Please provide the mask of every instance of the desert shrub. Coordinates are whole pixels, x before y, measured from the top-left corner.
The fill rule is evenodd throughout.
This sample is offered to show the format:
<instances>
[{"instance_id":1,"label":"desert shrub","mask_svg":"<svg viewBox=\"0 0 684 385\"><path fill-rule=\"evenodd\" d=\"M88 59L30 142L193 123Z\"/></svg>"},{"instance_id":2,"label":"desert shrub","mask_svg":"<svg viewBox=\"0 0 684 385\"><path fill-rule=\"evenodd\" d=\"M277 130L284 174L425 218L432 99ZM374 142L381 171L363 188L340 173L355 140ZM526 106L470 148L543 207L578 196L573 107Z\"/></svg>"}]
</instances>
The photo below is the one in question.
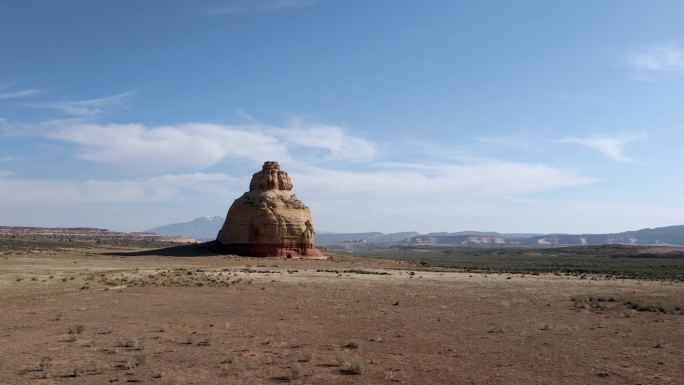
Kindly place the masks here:
<instances>
[{"instance_id":1,"label":"desert shrub","mask_svg":"<svg viewBox=\"0 0 684 385\"><path fill-rule=\"evenodd\" d=\"M298 352L295 357L297 362L310 362L312 359L312 353L308 351L304 352Z\"/></svg>"},{"instance_id":2,"label":"desert shrub","mask_svg":"<svg viewBox=\"0 0 684 385\"><path fill-rule=\"evenodd\" d=\"M195 339L191 336L188 336L180 342L180 344L187 345L192 345L195 343Z\"/></svg>"},{"instance_id":3,"label":"desert shrub","mask_svg":"<svg viewBox=\"0 0 684 385\"><path fill-rule=\"evenodd\" d=\"M290 381L294 381L300 378L303 370L301 365L297 362L293 362L290 366L290 372L289 379Z\"/></svg>"},{"instance_id":4,"label":"desert shrub","mask_svg":"<svg viewBox=\"0 0 684 385\"><path fill-rule=\"evenodd\" d=\"M145 349L141 341L136 338L132 338L134 339L121 340L117 341L115 345L113 346L118 347L122 347L135 350L141 350Z\"/></svg>"},{"instance_id":5,"label":"desert shrub","mask_svg":"<svg viewBox=\"0 0 684 385\"><path fill-rule=\"evenodd\" d=\"M359 359L353 359L349 361L344 363L341 369L342 372L346 374L350 374L357 375L361 374L363 370L363 364L361 360Z\"/></svg>"},{"instance_id":6,"label":"desert shrub","mask_svg":"<svg viewBox=\"0 0 684 385\"><path fill-rule=\"evenodd\" d=\"M72 370L72 377L81 377L84 373L84 372L83 368L79 367L77 367Z\"/></svg>"},{"instance_id":7,"label":"desert shrub","mask_svg":"<svg viewBox=\"0 0 684 385\"><path fill-rule=\"evenodd\" d=\"M39 369L42 371L46 371L50 369L52 365L52 361L51 357L46 357L48 356L41 358L41 360L39 365Z\"/></svg>"},{"instance_id":8,"label":"desert shrub","mask_svg":"<svg viewBox=\"0 0 684 385\"><path fill-rule=\"evenodd\" d=\"M335 356L336 361L338 366L343 366L346 361L346 358L343 352L339 351L336 351Z\"/></svg>"},{"instance_id":9,"label":"desert shrub","mask_svg":"<svg viewBox=\"0 0 684 385\"><path fill-rule=\"evenodd\" d=\"M134 361L136 365L137 367L146 363L147 357L145 354L138 354L134 356Z\"/></svg>"},{"instance_id":10,"label":"desert shrub","mask_svg":"<svg viewBox=\"0 0 684 385\"><path fill-rule=\"evenodd\" d=\"M225 359L221 361L220 364L231 364L236 360L231 356L227 356L229 357L223 358Z\"/></svg>"},{"instance_id":11,"label":"desert shrub","mask_svg":"<svg viewBox=\"0 0 684 385\"><path fill-rule=\"evenodd\" d=\"M49 372L52 366L52 361L51 357L45 357L41 358L41 360L39 364L39 368L42 373L43 378L49 378Z\"/></svg>"},{"instance_id":12,"label":"desert shrub","mask_svg":"<svg viewBox=\"0 0 684 385\"><path fill-rule=\"evenodd\" d=\"M81 334L85 331L85 327L86 326L78 324L80 325L76 325L73 327L69 328L69 334Z\"/></svg>"},{"instance_id":13,"label":"desert shrub","mask_svg":"<svg viewBox=\"0 0 684 385\"><path fill-rule=\"evenodd\" d=\"M343 271L343 273L360 274L380 275L391 275L390 273L382 271L381 272L371 271L359 269L347 269Z\"/></svg>"},{"instance_id":14,"label":"desert shrub","mask_svg":"<svg viewBox=\"0 0 684 385\"><path fill-rule=\"evenodd\" d=\"M130 370L136 367L134 360L130 357L124 361L119 365L116 366L120 369L126 370Z\"/></svg>"}]
</instances>

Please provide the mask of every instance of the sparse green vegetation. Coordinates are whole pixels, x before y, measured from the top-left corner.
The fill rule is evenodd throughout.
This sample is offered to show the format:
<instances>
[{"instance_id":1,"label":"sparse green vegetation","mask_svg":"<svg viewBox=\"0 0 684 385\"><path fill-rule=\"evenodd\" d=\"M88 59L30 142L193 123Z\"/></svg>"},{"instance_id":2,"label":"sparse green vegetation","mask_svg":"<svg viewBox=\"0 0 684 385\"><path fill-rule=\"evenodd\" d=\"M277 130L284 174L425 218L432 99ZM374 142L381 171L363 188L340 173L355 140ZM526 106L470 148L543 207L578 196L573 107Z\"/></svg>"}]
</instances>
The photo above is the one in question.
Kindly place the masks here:
<instances>
[{"instance_id":1,"label":"sparse green vegetation","mask_svg":"<svg viewBox=\"0 0 684 385\"><path fill-rule=\"evenodd\" d=\"M622 298L615 296L576 296L571 298L574 308L578 310L586 309L596 312L601 312L611 308L618 308L628 310L634 310L638 312L654 312L666 314L677 314L684 315L684 311L680 305L664 303L658 301L630 298ZM623 317L628 319L631 315L628 312L623 312Z\"/></svg>"},{"instance_id":2,"label":"sparse green vegetation","mask_svg":"<svg viewBox=\"0 0 684 385\"><path fill-rule=\"evenodd\" d=\"M415 262L417 270L451 269L468 272L528 274L535 275L546 273L564 274L588 277L588 275L616 278L625 278L684 281L684 250L642 246L604 245L606 246L589 246L546 248L478 248L425 246L417 247L392 247L364 250L355 253L372 258L405 260Z\"/></svg>"},{"instance_id":3,"label":"sparse green vegetation","mask_svg":"<svg viewBox=\"0 0 684 385\"><path fill-rule=\"evenodd\" d=\"M135 247L158 248L168 247L174 243L168 242L158 241L150 239L138 239L127 237L105 239L99 238L75 238L55 236L44 236L40 235L20 236L5 235L0 237L0 253L19 252L56 251L70 249L104 248L109 246L120 247Z\"/></svg>"}]
</instances>

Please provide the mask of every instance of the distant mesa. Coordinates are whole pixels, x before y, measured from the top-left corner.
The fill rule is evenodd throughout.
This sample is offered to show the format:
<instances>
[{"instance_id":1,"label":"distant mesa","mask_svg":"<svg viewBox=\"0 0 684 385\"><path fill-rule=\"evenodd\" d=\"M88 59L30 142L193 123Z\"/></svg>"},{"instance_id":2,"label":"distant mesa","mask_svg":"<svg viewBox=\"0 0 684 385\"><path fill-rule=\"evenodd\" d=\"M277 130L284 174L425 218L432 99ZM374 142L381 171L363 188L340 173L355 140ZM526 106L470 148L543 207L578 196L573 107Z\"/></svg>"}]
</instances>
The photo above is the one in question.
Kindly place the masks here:
<instances>
[{"instance_id":1,"label":"distant mesa","mask_svg":"<svg viewBox=\"0 0 684 385\"><path fill-rule=\"evenodd\" d=\"M21 237L45 238L87 241L106 241L108 240L126 242L141 242L146 243L153 242L176 243L189 244L198 243L196 239L181 235L163 235L152 232L118 232L105 229L82 227L69 228L57 227L50 228L38 227L4 226L0 226L0 237L23 238Z\"/></svg>"},{"instance_id":2,"label":"distant mesa","mask_svg":"<svg viewBox=\"0 0 684 385\"><path fill-rule=\"evenodd\" d=\"M262 170L253 175L250 184L249 191L234 201L228 211L226 219L216 239L223 251L241 255L253 256L312 257L320 258L324 256L314 245L314 229L310 209L292 193L293 184L287 172L281 170L278 162L268 161L263 164Z\"/></svg>"}]
</instances>

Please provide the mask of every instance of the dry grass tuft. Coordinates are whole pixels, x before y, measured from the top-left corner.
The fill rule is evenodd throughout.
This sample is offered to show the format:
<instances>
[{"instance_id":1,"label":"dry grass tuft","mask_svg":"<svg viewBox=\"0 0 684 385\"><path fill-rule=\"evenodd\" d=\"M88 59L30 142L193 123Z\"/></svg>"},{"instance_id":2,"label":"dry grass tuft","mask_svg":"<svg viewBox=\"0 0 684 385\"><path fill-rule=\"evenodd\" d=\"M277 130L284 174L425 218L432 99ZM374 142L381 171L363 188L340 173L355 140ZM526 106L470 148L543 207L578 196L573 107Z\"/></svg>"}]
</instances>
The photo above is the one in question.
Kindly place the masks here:
<instances>
[{"instance_id":1,"label":"dry grass tuft","mask_svg":"<svg viewBox=\"0 0 684 385\"><path fill-rule=\"evenodd\" d=\"M291 382L295 381L301 377L303 370L302 365L297 362L292 362L290 366L290 372L289 379Z\"/></svg>"},{"instance_id":2,"label":"dry grass tuft","mask_svg":"<svg viewBox=\"0 0 684 385\"><path fill-rule=\"evenodd\" d=\"M73 327L69 328L68 333L71 334L75 334L79 335L83 333L85 330L85 326L83 325L76 325Z\"/></svg>"},{"instance_id":3,"label":"dry grass tuft","mask_svg":"<svg viewBox=\"0 0 684 385\"><path fill-rule=\"evenodd\" d=\"M50 376L49 372L52 366L52 361L51 357L43 357L40 362L39 367L39 368L42 373L42 377L45 378L49 378Z\"/></svg>"},{"instance_id":4,"label":"dry grass tuft","mask_svg":"<svg viewBox=\"0 0 684 385\"><path fill-rule=\"evenodd\" d=\"M342 366L341 371L346 374L356 375L360 375L363 371L363 364L361 360L359 359L353 359L347 362L345 362Z\"/></svg>"}]
</instances>

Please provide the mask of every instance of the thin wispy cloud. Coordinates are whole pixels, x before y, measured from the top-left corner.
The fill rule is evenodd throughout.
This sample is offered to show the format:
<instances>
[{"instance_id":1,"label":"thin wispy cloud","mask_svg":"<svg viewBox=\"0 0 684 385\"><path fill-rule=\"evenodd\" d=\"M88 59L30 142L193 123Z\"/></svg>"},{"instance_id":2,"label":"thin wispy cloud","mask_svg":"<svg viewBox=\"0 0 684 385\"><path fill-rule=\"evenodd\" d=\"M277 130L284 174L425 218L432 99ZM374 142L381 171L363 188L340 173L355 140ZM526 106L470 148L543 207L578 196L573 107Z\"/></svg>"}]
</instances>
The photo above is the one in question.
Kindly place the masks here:
<instances>
[{"instance_id":1,"label":"thin wispy cloud","mask_svg":"<svg viewBox=\"0 0 684 385\"><path fill-rule=\"evenodd\" d=\"M598 96L582 94L572 94L564 92L560 92L557 96L560 101L567 103L585 105L592 105L596 106L611 105L615 103L612 100Z\"/></svg>"},{"instance_id":2,"label":"thin wispy cloud","mask_svg":"<svg viewBox=\"0 0 684 385\"><path fill-rule=\"evenodd\" d=\"M453 201L455 197L462 199L490 199L494 197L515 196L556 189L577 187L597 182L597 179L583 175L576 170L555 167L539 163L503 161L494 159L482 159L477 162L459 163L397 163L381 164L382 168L365 171L348 171L314 167L308 167L294 173L303 191L311 190L312 195L315 191L324 191L328 194L335 194L340 199L360 199L364 197L371 200L390 199L410 202L418 197L433 200Z\"/></svg>"},{"instance_id":3,"label":"thin wispy cloud","mask_svg":"<svg viewBox=\"0 0 684 385\"><path fill-rule=\"evenodd\" d=\"M6 163L12 161L14 158L15 157L11 155L8 155L4 156L0 156L0 163Z\"/></svg>"},{"instance_id":4,"label":"thin wispy cloud","mask_svg":"<svg viewBox=\"0 0 684 385\"><path fill-rule=\"evenodd\" d=\"M39 94L41 90L35 89L14 89L7 85L0 85L0 100L12 99L30 97Z\"/></svg>"},{"instance_id":5,"label":"thin wispy cloud","mask_svg":"<svg viewBox=\"0 0 684 385\"><path fill-rule=\"evenodd\" d=\"M430 153L431 160L406 160L402 153L412 152L410 142L399 147L398 153L382 154L402 161L382 161L378 159L377 143L352 133L342 127L296 119L282 126L275 126L255 121L245 125L191 123L157 126L138 124L99 123L87 120L72 119L49 121L38 124L22 124L5 122L4 127L13 135L25 135L68 144L75 158L107 164L139 173L147 169L148 174L195 172L217 164L225 159L258 163L268 160L278 160L297 178L298 191L315 200L322 199L343 204L361 200L388 213L413 205L417 197L447 207L455 200L472 202L479 201L491 207L497 206L492 200L557 189L574 188L597 182L595 178L584 175L577 170L549 165L539 162L517 162L486 158L466 158L442 157L440 151ZM160 182L172 177L159 178L153 177L147 180L81 183L52 181L23 181L6 177L1 187L13 193L6 198L21 199L24 188L29 192L37 188L61 192L65 202L75 202L86 193L99 194L102 198L90 198L95 202L111 200L107 192L122 189L132 201L165 199L177 191ZM229 186L236 179L220 180ZM230 186L235 189L245 188L240 184ZM353 164L354 171L347 166Z\"/></svg>"},{"instance_id":6,"label":"thin wispy cloud","mask_svg":"<svg viewBox=\"0 0 684 385\"><path fill-rule=\"evenodd\" d=\"M499 136L480 136L475 138L476 141L480 143L492 146L502 147L506 147L522 151L531 152L538 151L538 147L534 144L532 140L529 138L518 136L511 136L501 135Z\"/></svg>"},{"instance_id":7,"label":"thin wispy cloud","mask_svg":"<svg viewBox=\"0 0 684 385\"><path fill-rule=\"evenodd\" d=\"M165 205L186 200L229 200L244 190L248 182L245 175L217 172L230 162L258 165L265 160L278 160L297 182L297 193L329 222L321 221L322 227L339 228L340 212L344 212L349 225L379 226L390 217L401 228L412 228L415 218L438 217L445 221L461 218L495 217L510 204L510 199L528 197L545 191L573 189L599 182L599 179L572 168L548 164L543 161L513 161L474 154L484 146L524 148L529 145L525 136L483 136L475 139L479 146L421 140L410 138L376 142L345 127L316 121L314 117L299 115L290 116L283 124L265 123L243 112L241 124L191 122L160 125L112 122L102 115L113 107L124 106L132 92L102 98L35 103L32 107L56 110L52 119L28 122L11 121L0 117L0 134L7 138L20 137L40 138L61 151L62 155L75 161L100 163L115 170L120 179L80 179L76 176L60 178L28 178L6 171L0 172L0 205L3 209L32 207L32 202L41 202L43 208L57 210L61 207L127 207L140 203ZM368 210L352 210L361 202ZM400 223L410 217L411 223Z\"/></svg>"},{"instance_id":8,"label":"thin wispy cloud","mask_svg":"<svg viewBox=\"0 0 684 385\"><path fill-rule=\"evenodd\" d=\"M677 44L669 43L651 47L635 53L628 57L629 63L635 68L641 71L654 72L660 71L663 72L684 72L684 48Z\"/></svg>"},{"instance_id":9,"label":"thin wispy cloud","mask_svg":"<svg viewBox=\"0 0 684 385\"><path fill-rule=\"evenodd\" d=\"M637 164L641 163L640 161L632 158L625 155L625 147L631 143L640 140L645 139L646 135L642 133L635 134L600 135L582 137L566 137L556 142L562 143L577 144L596 151L610 159L621 162Z\"/></svg>"},{"instance_id":10,"label":"thin wispy cloud","mask_svg":"<svg viewBox=\"0 0 684 385\"><path fill-rule=\"evenodd\" d=\"M32 103L27 105L29 107L51 109L66 115L83 117L103 114L110 107L125 107L127 102L134 93L133 91L126 92L106 97L80 100L66 100L39 102Z\"/></svg>"},{"instance_id":11,"label":"thin wispy cloud","mask_svg":"<svg viewBox=\"0 0 684 385\"><path fill-rule=\"evenodd\" d=\"M228 197L235 193L225 187L234 179L230 175L220 173L171 174L139 179L109 180L88 180L84 181L70 180L9 178L13 173L0 171L0 207L7 206L32 206L104 204L147 203L168 201L182 199L185 192L212 194Z\"/></svg>"},{"instance_id":12,"label":"thin wispy cloud","mask_svg":"<svg viewBox=\"0 0 684 385\"><path fill-rule=\"evenodd\" d=\"M7 135L38 137L76 145L76 156L82 159L115 165L160 171L172 171L200 169L214 165L225 159L244 159L258 161L272 158L287 162L340 162L355 162L372 160L376 154L375 144L361 137L353 135L340 127L325 124L301 122L277 126L260 123L241 125L198 123L186 123L173 125L151 126L133 123L127 124L101 123L77 119L47 121L36 124L25 124L0 121L0 130Z\"/></svg>"},{"instance_id":13,"label":"thin wispy cloud","mask_svg":"<svg viewBox=\"0 0 684 385\"><path fill-rule=\"evenodd\" d=\"M274 11L292 8L297 8L311 6L316 4L319 0L234 0L226 2L226 3L203 9L201 13L208 15L220 15L235 14L259 12Z\"/></svg>"}]
</instances>

